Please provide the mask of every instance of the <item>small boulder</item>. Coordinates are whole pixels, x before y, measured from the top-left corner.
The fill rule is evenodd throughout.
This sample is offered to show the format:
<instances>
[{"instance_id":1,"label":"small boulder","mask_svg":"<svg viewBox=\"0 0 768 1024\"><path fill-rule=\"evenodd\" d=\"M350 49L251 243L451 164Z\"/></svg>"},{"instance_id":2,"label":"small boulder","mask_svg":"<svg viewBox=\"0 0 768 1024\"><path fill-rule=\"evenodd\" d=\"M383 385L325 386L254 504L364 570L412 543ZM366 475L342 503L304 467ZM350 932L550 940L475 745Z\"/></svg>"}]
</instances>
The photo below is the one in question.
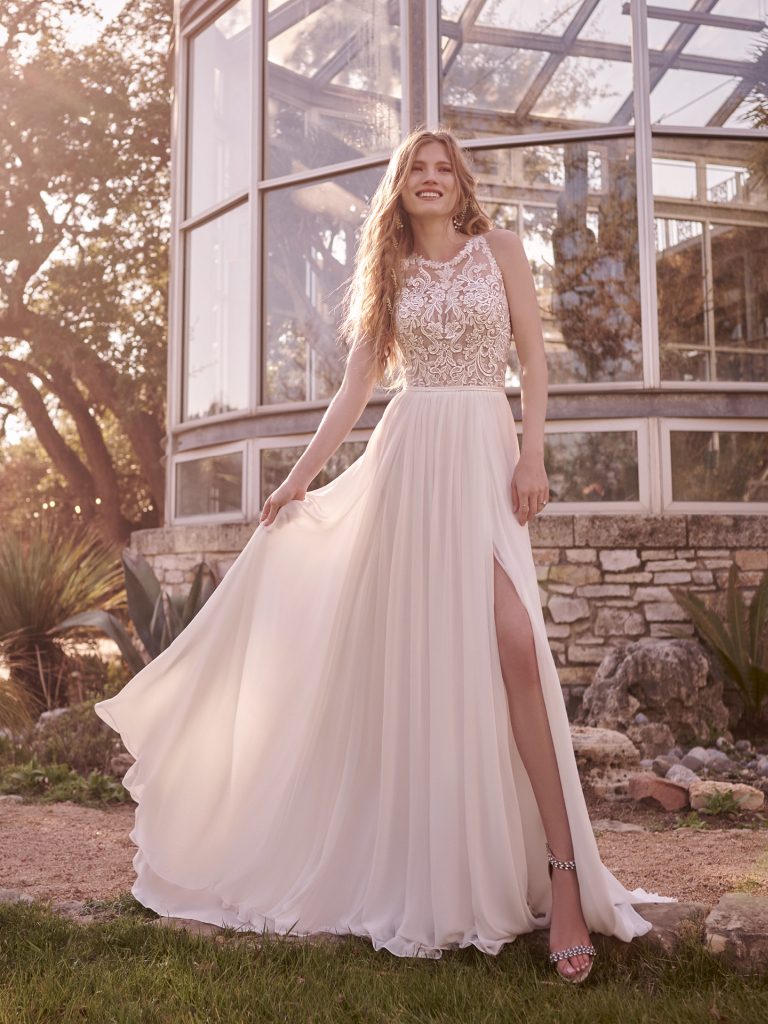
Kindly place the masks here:
<instances>
[{"instance_id":1,"label":"small boulder","mask_svg":"<svg viewBox=\"0 0 768 1024\"><path fill-rule=\"evenodd\" d=\"M689 788L689 795L691 807L698 810L705 808L708 801L714 794L720 792L724 793L729 792L741 809L752 811L760 810L764 806L765 795L761 790L743 783L734 783L716 780L701 780L691 784Z\"/></svg>"},{"instance_id":2,"label":"small boulder","mask_svg":"<svg viewBox=\"0 0 768 1024\"><path fill-rule=\"evenodd\" d=\"M699 771L706 766L706 762L700 758L691 753L687 753L682 759L681 764L686 767L694 771Z\"/></svg>"},{"instance_id":3,"label":"small boulder","mask_svg":"<svg viewBox=\"0 0 768 1024\"><path fill-rule=\"evenodd\" d=\"M673 754L661 754L654 758L652 765L653 771L660 777L666 777L669 768L680 763L680 758Z\"/></svg>"},{"instance_id":4,"label":"small boulder","mask_svg":"<svg viewBox=\"0 0 768 1024\"><path fill-rule=\"evenodd\" d=\"M673 764L668 770L665 776L666 779L678 785L689 789L692 784L701 781L695 772L681 764Z\"/></svg>"},{"instance_id":5,"label":"small boulder","mask_svg":"<svg viewBox=\"0 0 768 1024\"><path fill-rule=\"evenodd\" d=\"M129 752L122 752L110 758L109 767L110 771L113 775L122 777L134 763L135 759Z\"/></svg>"},{"instance_id":6,"label":"small boulder","mask_svg":"<svg viewBox=\"0 0 768 1024\"><path fill-rule=\"evenodd\" d=\"M688 789L668 780L660 778L652 772L633 774L629 780L628 788L630 797L636 801L643 801L650 800L662 806L665 810L670 811L680 810L688 806Z\"/></svg>"},{"instance_id":7,"label":"small boulder","mask_svg":"<svg viewBox=\"0 0 768 1024\"><path fill-rule=\"evenodd\" d=\"M725 893L708 915L704 923L705 933L705 944L709 951L727 958L734 966L749 972L764 972L768 967L768 896L739 892Z\"/></svg>"},{"instance_id":8,"label":"small boulder","mask_svg":"<svg viewBox=\"0 0 768 1024\"><path fill-rule=\"evenodd\" d=\"M699 902L680 902L644 903L632 904L633 908L645 919L651 922L653 926L651 930L633 941L640 943L645 943L668 952L675 952L683 939L692 933L700 938L704 931L704 921L711 908L706 904Z\"/></svg>"}]
</instances>

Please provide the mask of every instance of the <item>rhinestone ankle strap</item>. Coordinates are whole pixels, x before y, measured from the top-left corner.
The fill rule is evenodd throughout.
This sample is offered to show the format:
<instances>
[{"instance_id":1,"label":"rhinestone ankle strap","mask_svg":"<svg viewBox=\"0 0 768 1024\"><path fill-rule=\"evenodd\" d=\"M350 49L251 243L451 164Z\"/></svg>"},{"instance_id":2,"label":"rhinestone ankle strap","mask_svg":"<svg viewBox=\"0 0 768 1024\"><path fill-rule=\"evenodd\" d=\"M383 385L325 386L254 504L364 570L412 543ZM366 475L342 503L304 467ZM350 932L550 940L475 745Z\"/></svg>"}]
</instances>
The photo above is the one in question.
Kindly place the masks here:
<instances>
[{"instance_id":1,"label":"rhinestone ankle strap","mask_svg":"<svg viewBox=\"0 0 768 1024\"><path fill-rule=\"evenodd\" d=\"M548 842L546 842L546 846L549 863L554 867L569 870L576 870L576 865L575 860L560 860L554 857L554 856Z\"/></svg>"}]
</instances>

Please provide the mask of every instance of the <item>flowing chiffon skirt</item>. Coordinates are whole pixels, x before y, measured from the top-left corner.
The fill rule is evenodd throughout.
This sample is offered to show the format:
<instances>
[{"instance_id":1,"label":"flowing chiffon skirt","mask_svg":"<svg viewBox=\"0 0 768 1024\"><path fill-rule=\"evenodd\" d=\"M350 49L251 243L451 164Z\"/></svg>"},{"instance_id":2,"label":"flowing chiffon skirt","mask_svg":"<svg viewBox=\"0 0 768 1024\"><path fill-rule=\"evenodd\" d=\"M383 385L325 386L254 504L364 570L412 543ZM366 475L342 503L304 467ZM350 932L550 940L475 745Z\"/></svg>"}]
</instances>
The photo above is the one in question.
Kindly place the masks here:
<instances>
[{"instance_id":1,"label":"flowing chiffon skirt","mask_svg":"<svg viewBox=\"0 0 768 1024\"><path fill-rule=\"evenodd\" d=\"M298 934L329 932L358 934L396 955L440 957L442 950L472 945L492 955L519 934L549 926L551 897L542 820L514 739L500 663L493 611L493 555L511 578L531 620L540 676L567 808L588 930L628 940L652 928L631 903L673 900L642 889L627 890L601 862L578 775L561 688L545 629L528 529L513 514L510 484L519 451L513 416L501 387L406 387L391 398L362 455L332 482L283 507L271 525L260 524L207 603L179 637L115 696L94 705L97 715L119 733L135 761L122 780L135 802L135 898L158 913L251 930Z\"/></svg>"}]
</instances>

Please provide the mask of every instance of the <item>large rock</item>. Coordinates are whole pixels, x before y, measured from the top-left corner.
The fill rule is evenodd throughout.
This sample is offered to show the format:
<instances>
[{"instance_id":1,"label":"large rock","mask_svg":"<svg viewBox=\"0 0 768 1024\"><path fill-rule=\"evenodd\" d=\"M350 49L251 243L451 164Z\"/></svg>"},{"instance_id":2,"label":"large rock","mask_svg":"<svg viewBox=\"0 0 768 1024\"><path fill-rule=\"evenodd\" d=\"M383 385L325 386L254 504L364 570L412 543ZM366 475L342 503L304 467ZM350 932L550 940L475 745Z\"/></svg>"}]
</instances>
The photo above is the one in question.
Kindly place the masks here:
<instances>
[{"instance_id":1,"label":"large rock","mask_svg":"<svg viewBox=\"0 0 768 1024\"><path fill-rule=\"evenodd\" d=\"M724 894L705 920L705 944L712 953L721 955L738 967L749 972L764 972L768 966L768 897L750 893L732 892Z\"/></svg>"},{"instance_id":2,"label":"large rock","mask_svg":"<svg viewBox=\"0 0 768 1024\"><path fill-rule=\"evenodd\" d=\"M690 785L688 792L692 808L699 810L705 808L709 799L717 793L731 793L734 799L742 810L756 811L763 807L766 795L761 790L743 783L734 783L716 780L701 780Z\"/></svg>"},{"instance_id":3,"label":"large rock","mask_svg":"<svg viewBox=\"0 0 768 1024\"><path fill-rule=\"evenodd\" d=\"M623 767L639 765L640 754L637 748L627 736L613 729L571 725L570 733L577 762L582 767Z\"/></svg>"},{"instance_id":4,"label":"large rock","mask_svg":"<svg viewBox=\"0 0 768 1024\"><path fill-rule=\"evenodd\" d=\"M666 727L677 742L685 746L709 742L713 733L727 734L728 711L723 701L723 683L711 671L710 662L697 641L682 638L660 639L642 640L612 648L597 668L594 680L585 692L576 719L579 724L622 731L641 744L642 757L656 756L660 732L648 731L648 724L637 725L634 720L639 711L652 723ZM643 749L644 729L648 736L649 750Z\"/></svg>"}]
</instances>

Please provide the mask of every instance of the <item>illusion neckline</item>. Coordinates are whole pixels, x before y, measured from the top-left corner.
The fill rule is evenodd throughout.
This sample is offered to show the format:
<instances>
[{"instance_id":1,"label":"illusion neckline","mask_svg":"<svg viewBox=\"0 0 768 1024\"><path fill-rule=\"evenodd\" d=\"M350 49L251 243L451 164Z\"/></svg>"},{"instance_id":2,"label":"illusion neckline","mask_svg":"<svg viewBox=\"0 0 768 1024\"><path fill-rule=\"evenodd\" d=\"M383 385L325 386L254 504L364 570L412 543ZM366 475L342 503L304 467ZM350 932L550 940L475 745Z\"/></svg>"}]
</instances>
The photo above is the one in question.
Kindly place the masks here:
<instances>
[{"instance_id":1,"label":"illusion neckline","mask_svg":"<svg viewBox=\"0 0 768 1024\"><path fill-rule=\"evenodd\" d=\"M439 260L427 259L416 252L404 258L405 263L413 261L429 266L436 266L440 267L449 266L457 262L461 259L474 243L484 238L484 233L480 233L470 237L470 238L454 256L448 260Z\"/></svg>"}]
</instances>

